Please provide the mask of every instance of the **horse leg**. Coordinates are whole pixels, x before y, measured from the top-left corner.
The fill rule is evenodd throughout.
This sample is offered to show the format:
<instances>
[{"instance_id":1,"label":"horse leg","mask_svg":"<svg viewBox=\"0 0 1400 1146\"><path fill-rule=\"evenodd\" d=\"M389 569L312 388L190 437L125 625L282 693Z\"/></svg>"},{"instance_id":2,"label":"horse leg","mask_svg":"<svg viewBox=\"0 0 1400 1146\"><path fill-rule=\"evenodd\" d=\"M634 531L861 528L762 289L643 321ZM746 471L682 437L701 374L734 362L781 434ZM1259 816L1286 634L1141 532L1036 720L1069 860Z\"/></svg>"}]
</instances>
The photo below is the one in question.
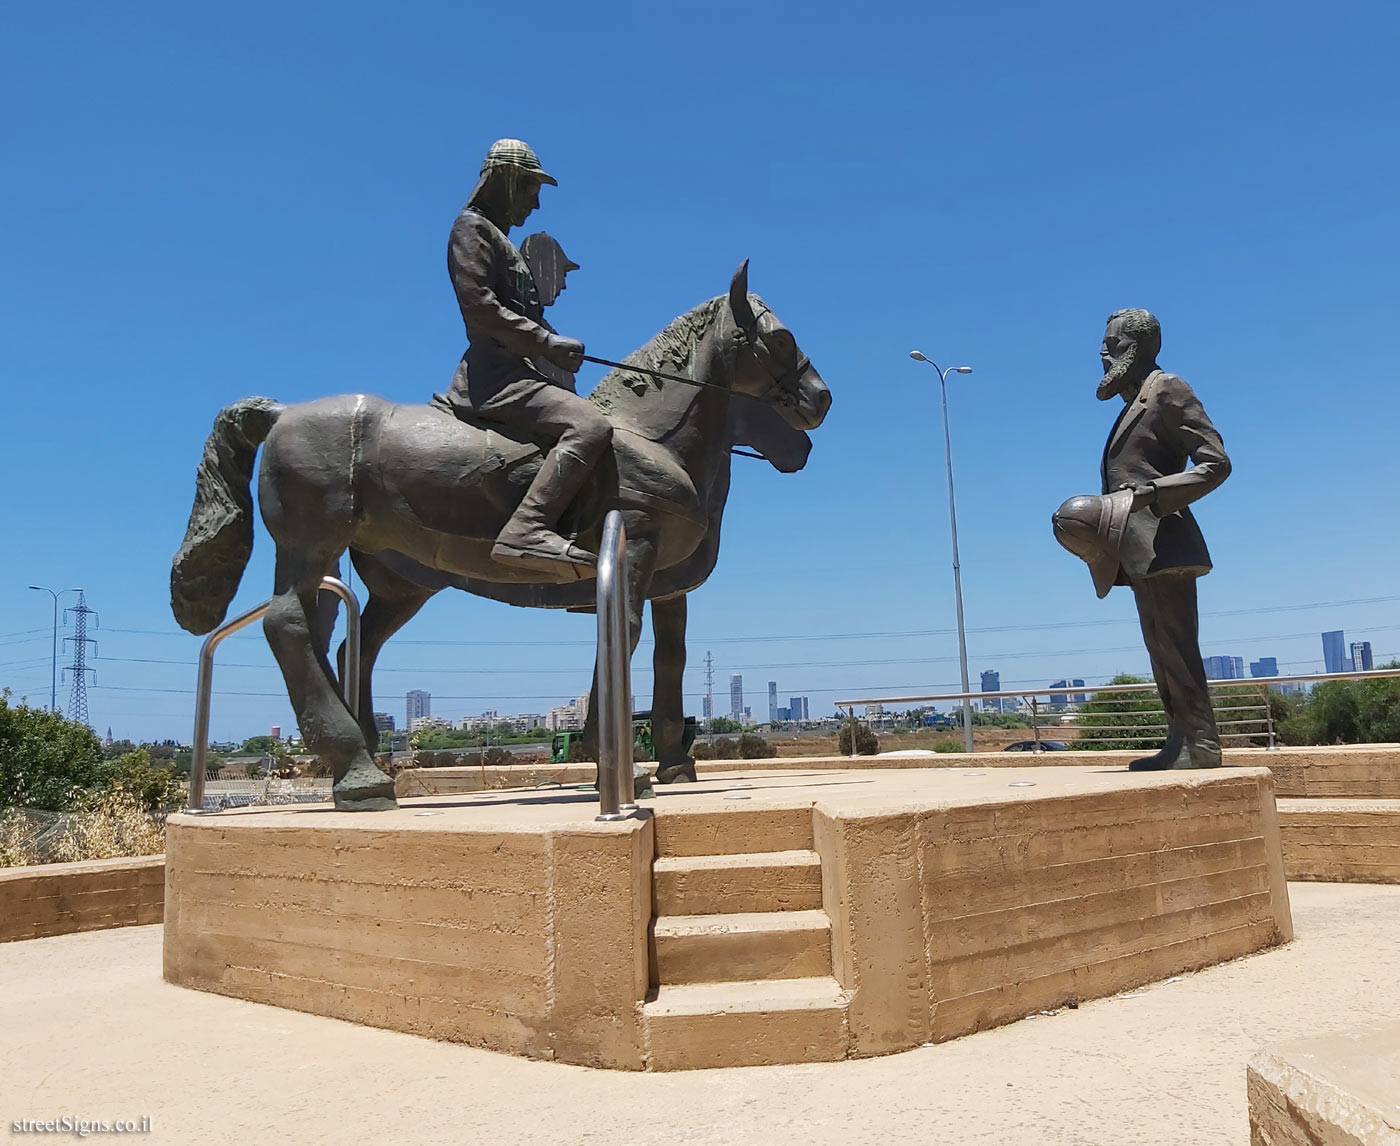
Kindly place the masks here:
<instances>
[{"instance_id":1,"label":"horse leg","mask_svg":"<svg viewBox=\"0 0 1400 1146\"><path fill-rule=\"evenodd\" d=\"M318 585L329 563L327 559L294 556L279 548L276 563L275 594L263 621L265 634L281 669L307 750L330 762L334 780L333 791L336 807L343 810L383 810L396 807L393 782L372 763L363 733L342 700L320 638L322 629L318 609Z\"/></svg>"},{"instance_id":2,"label":"horse leg","mask_svg":"<svg viewBox=\"0 0 1400 1146\"><path fill-rule=\"evenodd\" d=\"M360 668L358 721L368 743L374 751L379 743L379 733L374 721L372 674L379 653L387 641L420 610L436 591L418 586L400 577L370 555L352 550L352 560L369 593L361 620ZM343 680L347 645L343 641L337 655Z\"/></svg>"},{"instance_id":3,"label":"horse leg","mask_svg":"<svg viewBox=\"0 0 1400 1146\"><path fill-rule=\"evenodd\" d=\"M651 601L651 621L655 640L653 661L654 681L651 724L657 767L657 783L694 782L697 778L694 758L687 753L683 743L685 722L683 696L683 675L686 663L687 596L683 594Z\"/></svg>"}]
</instances>

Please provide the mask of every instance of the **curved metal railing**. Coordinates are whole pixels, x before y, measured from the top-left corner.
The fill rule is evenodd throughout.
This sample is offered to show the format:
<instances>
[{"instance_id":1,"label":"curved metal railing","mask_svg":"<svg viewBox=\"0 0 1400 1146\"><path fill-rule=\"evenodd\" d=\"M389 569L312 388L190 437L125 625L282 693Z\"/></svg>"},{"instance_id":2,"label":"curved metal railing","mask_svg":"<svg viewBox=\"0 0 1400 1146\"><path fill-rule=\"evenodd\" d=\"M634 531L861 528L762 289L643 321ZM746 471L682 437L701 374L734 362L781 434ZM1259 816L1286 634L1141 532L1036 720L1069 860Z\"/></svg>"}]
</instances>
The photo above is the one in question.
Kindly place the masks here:
<instances>
[{"instance_id":1,"label":"curved metal railing","mask_svg":"<svg viewBox=\"0 0 1400 1146\"><path fill-rule=\"evenodd\" d=\"M207 766L209 720L215 652L224 639L263 617L273 603L271 599L225 622L208 635L201 648L198 663L195 717L188 800L185 813L202 814ZM337 595L346 606L346 652L342 691L345 704L352 717L358 717L360 661L360 611L358 601L348 586L337 578L324 577L320 587Z\"/></svg>"}]
</instances>

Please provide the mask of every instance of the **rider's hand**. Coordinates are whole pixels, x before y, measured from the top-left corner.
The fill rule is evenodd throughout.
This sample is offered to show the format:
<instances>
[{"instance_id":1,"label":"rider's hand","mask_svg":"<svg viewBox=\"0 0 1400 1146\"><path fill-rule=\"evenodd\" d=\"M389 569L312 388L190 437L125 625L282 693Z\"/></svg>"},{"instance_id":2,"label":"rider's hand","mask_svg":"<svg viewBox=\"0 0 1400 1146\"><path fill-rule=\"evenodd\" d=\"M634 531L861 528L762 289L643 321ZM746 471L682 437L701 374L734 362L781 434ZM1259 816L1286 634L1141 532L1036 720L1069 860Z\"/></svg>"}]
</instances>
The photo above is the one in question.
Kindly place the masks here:
<instances>
[{"instance_id":1,"label":"rider's hand","mask_svg":"<svg viewBox=\"0 0 1400 1146\"><path fill-rule=\"evenodd\" d=\"M1134 499L1129 512L1135 512L1154 505L1156 500L1157 488L1153 482L1128 482L1120 485L1119 490L1130 490L1134 495Z\"/></svg>"},{"instance_id":2,"label":"rider's hand","mask_svg":"<svg viewBox=\"0 0 1400 1146\"><path fill-rule=\"evenodd\" d=\"M551 335L544 353L546 358L553 364L561 369L571 373L577 372L582 364L585 347L581 341L560 335Z\"/></svg>"}]
</instances>

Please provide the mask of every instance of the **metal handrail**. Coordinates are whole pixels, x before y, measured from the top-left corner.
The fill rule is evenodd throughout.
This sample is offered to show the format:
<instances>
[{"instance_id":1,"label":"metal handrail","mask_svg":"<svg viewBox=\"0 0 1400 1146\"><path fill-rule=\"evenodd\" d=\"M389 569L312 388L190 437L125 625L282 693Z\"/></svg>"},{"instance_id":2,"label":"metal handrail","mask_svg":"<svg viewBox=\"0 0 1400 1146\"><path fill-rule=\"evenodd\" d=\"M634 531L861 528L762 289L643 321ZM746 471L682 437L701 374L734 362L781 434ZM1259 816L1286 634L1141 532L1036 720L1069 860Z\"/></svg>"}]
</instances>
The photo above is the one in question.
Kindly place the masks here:
<instances>
[{"instance_id":1,"label":"metal handrail","mask_svg":"<svg viewBox=\"0 0 1400 1146\"><path fill-rule=\"evenodd\" d=\"M631 646L627 614L628 585L625 528L620 510L610 510L605 517L597 566L596 603L599 748L598 753L598 784L601 821L623 820L637 808L633 775L633 739L630 674Z\"/></svg>"},{"instance_id":2,"label":"metal handrail","mask_svg":"<svg viewBox=\"0 0 1400 1146\"><path fill-rule=\"evenodd\" d=\"M1244 740L1246 747L1251 737L1266 737L1268 749L1277 748L1277 732L1266 697L1269 689L1280 684L1395 678L1400 677L1400 668L1352 672L1224 679L1206 681L1209 689L1255 689L1262 701L1256 705L1212 706L1216 713L1259 712L1259 716L1244 719L1217 720L1218 729L1237 729L1242 725L1265 726L1251 731L1222 731L1221 739ZM903 704L930 701L960 702L975 699L1022 699L1028 704L1037 751L1042 740L1041 719L1047 712L1037 702L1038 698L1050 696L1082 696L1096 700L1108 694L1156 692L1155 681L1141 683L1097 686L1064 685L982 692L954 692L919 696L881 697L835 701L835 707L846 710L848 720L856 722L855 706L877 704ZM1133 734L1166 729L1169 725L1145 724L1103 726L1076 723L1071 727L1090 731L1101 728L1106 735L1100 739L1129 742L1152 742L1158 737ZM1136 716L1159 716L1161 712L1134 710L1113 710L1101 714L1115 717ZM1219 699L1231 701L1247 698L1227 695ZM852 737L853 754L856 740Z\"/></svg>"},{"instance_id":3,"label":"metal handrail","mask_svg":"<svg viewBox=\"0 0 1400 1146\"><path fill-rule=\"evenodd\" d=\"M1154 682L1149 681L1135 684L1087 686L1053 686L982 692L959 692L909 696L873 697L834 701L835 707L846 708L855 705L1008 698L1023 698L1031 696L1082 695L1151 690L1155 689ZM1311 674L1284 676L1240 678L1207 681L1208 687L1271 687L1278 684L1324 682L1328 681L1388 678L1400 677L1400 669L1380 669L1354 672Z\"/></svg>"},{"instance_id":4,"label":"metal handrail","mask_svg":"<svg viewBox=\"0 0 1400 1146\"><path fill-rule=\"evenodd\" d=\"M184 811L188 814L202 814L207 767L208 735L215 651L225 638L263 617L275 600L270 599L221 625L208 635L201 648L198 663L195 717L188 801ZM352 718L358 718L360 662L360 611L358 602L350 588L336 577L324 577L319 588L335 593L346 606L346 653L341 695Z\"/></svg>"}]
</instances>

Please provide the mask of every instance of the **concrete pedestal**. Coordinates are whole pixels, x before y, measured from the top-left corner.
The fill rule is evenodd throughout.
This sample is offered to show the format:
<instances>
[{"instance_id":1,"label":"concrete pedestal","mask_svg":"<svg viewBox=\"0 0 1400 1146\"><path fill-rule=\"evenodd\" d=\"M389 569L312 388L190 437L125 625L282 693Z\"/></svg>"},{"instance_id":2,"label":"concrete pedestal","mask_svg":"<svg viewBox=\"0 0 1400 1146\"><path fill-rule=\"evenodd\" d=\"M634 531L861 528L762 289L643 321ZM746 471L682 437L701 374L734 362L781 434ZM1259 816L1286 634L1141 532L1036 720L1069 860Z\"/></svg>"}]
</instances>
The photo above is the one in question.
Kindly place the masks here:
<instances>
[{"instance_id":1,"label":"concrete pedestal","mask_svg":"<svg viewBox=\"0 0 1400 1146\"><path fill-rule=\"evenodd\" d=\"M523 1055L622 1069L661 1069L827 1060L900 1051L1263 949L1292 937L1270 773L1264 769L1133 775L1119 768L1030 768L742 773L663 791L639 819L595 824L596 800L561 790L424 797L389 813L351 814L300 805L169 820L165 978L187 986Z\"/></svg>"}]
</instances>

